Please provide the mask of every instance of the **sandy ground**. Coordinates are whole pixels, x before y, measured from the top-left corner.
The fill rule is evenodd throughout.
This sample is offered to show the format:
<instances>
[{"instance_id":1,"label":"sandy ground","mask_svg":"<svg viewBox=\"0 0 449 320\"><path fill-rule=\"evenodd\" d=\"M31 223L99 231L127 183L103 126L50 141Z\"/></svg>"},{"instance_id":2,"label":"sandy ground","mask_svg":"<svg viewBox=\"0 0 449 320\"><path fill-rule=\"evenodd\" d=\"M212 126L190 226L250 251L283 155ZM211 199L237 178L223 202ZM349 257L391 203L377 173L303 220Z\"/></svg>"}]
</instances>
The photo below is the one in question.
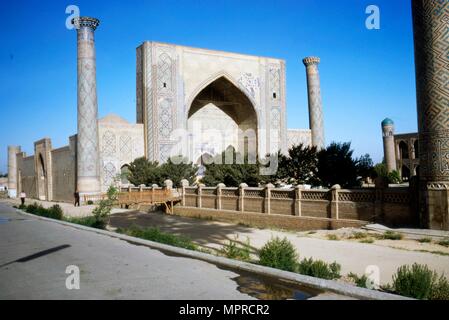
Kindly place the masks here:
<instances>
[{"instance_id":1,"label":"sandy ground","mask_svg":"<svg viewBox=\"0 0 449 320\"><path fill-rule=\"evenodd\" d=\"M310 232L293 232L253 228L245 226L212 221L165 215L161 213L144 213L115 208L110 218L110 228L113 230L120 227L125 228L135 225L143 227L157 227L163 231L189 237L201 246L219 254L223 246L231 240L239 242L243 244L249 242L253 254L273 237L287 237L296 247L301 259L310 257L331 263L335 261L341 264L343 276L351 272L361 275L365 273L368 267L375 266L379 268L381 284L391 283L392 276L401 265L417 263L426 264L433 269L449 277L449 248L434 243L421 243L413 239L393 240L378 240L381 234L359 229L342 229L333 231L321 230ZM84 206L76 209L72 204L59 203L67 216L77 217L89 215L95 206ZM17 205L20 201L12 200L0 200L2 202L7 202L11 205ZM37 201L45 207L50 207L55 203ZM360 243L367 239L373 239L374 243ZM354 239L354 234L363 235L361 239ZM329 235L335 235L337 240L329 240Z\"/></svg>"}]
</instances>

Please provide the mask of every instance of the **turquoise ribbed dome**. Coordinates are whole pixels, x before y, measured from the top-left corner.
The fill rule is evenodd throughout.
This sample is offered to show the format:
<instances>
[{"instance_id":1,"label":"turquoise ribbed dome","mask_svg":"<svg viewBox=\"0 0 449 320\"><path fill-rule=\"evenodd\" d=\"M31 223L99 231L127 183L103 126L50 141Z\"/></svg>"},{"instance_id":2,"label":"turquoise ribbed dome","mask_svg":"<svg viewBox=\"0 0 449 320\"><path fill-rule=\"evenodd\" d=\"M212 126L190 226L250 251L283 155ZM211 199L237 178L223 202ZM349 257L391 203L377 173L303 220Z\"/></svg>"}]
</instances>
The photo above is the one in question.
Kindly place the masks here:
<instances>
[{"instance_id":1,"label":"turquoise ribbed dome","mask_svg":"<svg viewBox=\"0 0 449 320\"><path fill-rule=\"evenodd\" d=\"M392 121L390 118L387 118L382 121L382 126L385 126L394 125L393 119Z\"/></svg>"}]
</instances>

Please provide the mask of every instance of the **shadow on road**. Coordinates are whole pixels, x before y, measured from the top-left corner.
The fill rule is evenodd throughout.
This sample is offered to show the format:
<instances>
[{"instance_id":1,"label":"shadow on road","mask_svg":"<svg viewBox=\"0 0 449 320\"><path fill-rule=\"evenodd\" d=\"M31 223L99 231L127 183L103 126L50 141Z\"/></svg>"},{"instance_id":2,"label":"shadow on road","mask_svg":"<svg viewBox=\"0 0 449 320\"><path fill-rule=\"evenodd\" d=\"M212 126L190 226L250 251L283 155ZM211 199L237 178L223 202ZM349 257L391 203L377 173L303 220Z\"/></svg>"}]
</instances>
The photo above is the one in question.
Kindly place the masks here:
<instances>
[{"instance_id":1,"label":"shadow on road","mask_svg":"<svg viewBox=\"0 0 449 320\"><path fill-rule=\"evenodd\" d=\"M61 250L68 249L66 248L72 247L69 245L63 245L49 249L24 257L17 260L6 263L7 264L0 265L0 268L10 265L14 263L25 263L32 260L37 259L43 256L51 254Z\"/></svg>"}]
</instances>

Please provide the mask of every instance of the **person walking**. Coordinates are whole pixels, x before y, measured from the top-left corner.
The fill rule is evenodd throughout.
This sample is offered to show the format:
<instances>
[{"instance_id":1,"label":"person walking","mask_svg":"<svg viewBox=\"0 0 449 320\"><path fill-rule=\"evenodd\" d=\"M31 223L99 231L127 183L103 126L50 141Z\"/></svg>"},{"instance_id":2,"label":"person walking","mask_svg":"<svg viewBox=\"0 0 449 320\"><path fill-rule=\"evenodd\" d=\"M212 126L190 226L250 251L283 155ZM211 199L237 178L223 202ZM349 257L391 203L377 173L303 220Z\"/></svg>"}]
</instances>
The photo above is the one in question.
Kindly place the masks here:
<instances>
[{"instance_id":1,"label":"person walking","mask_svg":"<svg viewBox=\"0 0 449 320\"><path fill-rule=\"evenodd\" d=\"M22 190L21 194L20 192L21 205L23 206L25 205L26 193Z\"/></svg>"},{"instance_id":2,"label":"person walking","mask_svg":"<svg viewBox=\"0 0 449 320\"><path fill-rule=\"evenodd\" d=\"M74 194L75 202L75 207L78 207L76 206L80 207L80 195L78 190L76 190Z\"/></svg>"}]
</instances>

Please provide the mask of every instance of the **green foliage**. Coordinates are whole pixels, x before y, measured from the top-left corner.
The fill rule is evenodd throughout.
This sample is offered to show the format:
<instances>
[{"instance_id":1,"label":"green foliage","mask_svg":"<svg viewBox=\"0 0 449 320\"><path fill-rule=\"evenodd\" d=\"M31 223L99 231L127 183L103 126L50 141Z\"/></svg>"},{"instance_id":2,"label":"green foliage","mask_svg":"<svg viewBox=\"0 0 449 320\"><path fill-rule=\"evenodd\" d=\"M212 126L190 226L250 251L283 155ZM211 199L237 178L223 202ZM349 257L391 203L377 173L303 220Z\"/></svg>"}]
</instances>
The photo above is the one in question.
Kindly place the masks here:
<instances>
[{"instance_id":1,"label":"green foliage","mask_svg":"<svg viewBox=\"0 0 449 320\"><path fill-rule=\"evenodd\" d=\"M433 287L431 299L434 300L445 300L445 301L449 300L449 281L442 275L441 275L437 283Z\"/></svg>"},{"instance_id":2,"label":"green foliage","mask_svg":"<svg viewBox=\"0 0 449 320\"><path fill-rule=\"evenodd\" d=\"M108 189L107 192L107 199L113 202L117 200L118 200L119 191L117 187L111 185Z\"/></svg>"},{"instance_id":3,"label":"green foliage","mask_svg":"<svg viewBox=\"0 0 449 320\"><path fill-rule=\"evenodd\" d=\"M203 183L208 186L215 186L222 182L229 187L238 187L240 184L245 183L252 187L257 187L262 180L260 173L259 163L251 164L248 158L235 151L234 148L230 147L220 155L216 156L210 164L205 164L206 171L204 176L201 181Z\"/></svg>"},{"instance_id":4,"label":"green foliage","mask_svg":"<svg viewBox=\"0 0 449 320\"><path fill-rule=\"evenodd\" d=\"M439 284L437 273L431 270L425 265L420 265L415 263L411 267L406 265L399 268L393 278L393 283L392 287L394 292L400 295L418 299L427 300L432 298L433 291ZM444 291L444 285L440 288Z\"/></svg>"},{"instance_id":5,"label":"green foliage","mask_svg":"<svg viewBox=\"0 0 449 320\"><path fill-rule=\"evenodd\" d=\"M358 240L367 238L368 236L369 235L365 232L355 232L355 233L351 235L350 239L358 239Z\"/></svg>"},{"instance_id":6,"label":"green foliage","mask_svg":"<svg viewBox=\"0 0 449 320\"><path fill-rule=\"evenodd\" d=\"M403 239L403 235L399 233L392 231L386 231L383 235L383 239L386 240L401 240Z\"/></svg>"},{"instance_id":7,"label":"green foliage","mask_svg":"<svg viewBox=\"0 0 449 320\"><path fill-rule=\"evenodd\" d=\"M333 142L325 149L321 150L318 154L318 176L324 186L330 187L336 184L338 184L344 188L350 188L358 185L357 178L357 161L352 158L353 153L350 143L337 143Z\"/></svg>"},{"instance_id":8,"label":"green foliage","mask_svg":"<svg viewBox=\"0 0 449 320\"><path fill-rule=\"evenodd\" d=\"M35 203L32 204L27 206L20 206L21 209L26 211L28 213L57 220L62 220L63 218L63 212L62 208L58 205L55 205L50 208L47 209L40 205L35 202Z\"/></svg>"},{"instance_id":9,"label":"green foliage","mask_svg":"<svg viewBox=\"0 0 449 320\"><path fill-rule=\"evenodd\" d=\"M446 247L449 247L449 240L447 237L446 239L439 241L438 244L439 245Z\"/></svg>"},{"instance_id":10,"label":"green foliage","mask_svg":"<svg viewBox=\"0 0 449 320\"><path fill-rule=\"evenodd\" d=\"M363 179L370 177L373 175L374 169L373 162L369 154L365 154L364 156L360 157L357 161L356 170L357 168L357 175Z\"/></svg>"},{"instance_id":11,"label":"green foliage","mask_svg":"<svg viewBox=\"0 0 449 320\"><path fill-rule=\"evenodd\" d=\"M156 183L159 185L163 185L163 182L168 179L172 181L174 186L180 186L182 179L187 179L191 185L195 181L196 175L198 171L198 167L192 163L187 161L189 160L180 156L170 158L166 163L165 163L159 167L159 181Z\"/></svg>"},{"instance_id":12,"label":"green foliage","mask_svg":"<svg viewBox=\"0 0 449 320\"><path fill-rule=\"evenodd\" d=\"M136 186L158 184L160 181L160 174L158 166L158 162L153 162L148 160L144 157L137 159L130 163L129 168L128 179L130 183L136 185Z\"/></svg>"},{"instance_id":13,"label":"green foliage","mask_svg":"<svg viewBox=\"0 0 449 320\"><path fill-rule=\"evenodd\" d=\"M421 238L417 240L418 242L423 243L430 243L432 242L432 238L430 238L424 237L426 238Z\"/></svg>"},{"instance_id":14,"label":"green foliage","mask_svg":"<svg viewBox=\"0 0 449 320\"><path fill-rule=\"evenodd\" d=\"M314 277L331 280L334 279L338 279L342 276L340 275L341 267L337 262L329 264L323 261L319 260L314 261L311 257L310 259L305 259L301 261L298 265L298 273Z\"/></svg>"},{"instance_id":15,"label":"green foliage","mask_svg":"<svg viewBox=\"0 0 449 320\"><path fill-rule=\"evenodd\" d=\"M112 201L110 200L101 200L99 204L92 212L92 213L95 220L94 226L93 224L92 227L100 229L105 229L108 222L110 211L111 213L112 207Z\"/></svg>"},{"instance_id":16,"label":"green foliage","mask_svg":"<svg viewBox=\"0 0 449 320\"><path fill-rule=\"evenodd\" d=\"M221 253L226 257L230 259L234 259L244 261L249 261L251 260L250 255L250 242L249 237L246 242L247 243L242 244L238 243L237 238L234 240L229 240L229 243L223 246Z\"/></svg>"},{"instance_id":17,"label":"green foliage","mask_svg":"<svg viewBox=\"0 0 449 320\"><path fill-rule=\"evenodd\" d=\"M369 244L375 243L374 242L375 240L371 238L367 238L365 239L364 239L358 242L362 243Z\"/></svg>"},{"instance_id":18,"label":"green foliage","mask_svg":"<svg viewBox=\"0 0 449 320\"><path fill-rule=\"evenodd\" d=\"M334 241L338 241L340 240L338 236L334 234L328 234L327 237L328 240Z\"/></svg>"},{"instance_id":19,"label":"green foliage","mask_svg":"<svg viewBox=\"0 0 449 320\"><path fill-rule=\"evenodd\" d=\"M402 182L399 172L395 170L391 172L388 172L386 164L382 163L381 163L374 165L373 175L372 173L372 178L376 178L379 177L385 179L385 181L389 184L398 184Z\"/></svg>"},{"instance_id":20,"label":"green foliage","mask_svg":"<svg viewBox=\"0 0 449 320\"><path fill-rule=\"evenodd\" d=\"M86 217L68 217L64 219L66 221L70 223L82 225L94 228L102 229L97 220L96 217L92 216L88 216Z\"/></svg>"},{"instance_id":21,"label":"green foliage","mask_svg":"<svg viewBox=\"0 0 449 320\"><path fill-rule=\"evenodd\" d=\"M196 250L198 249L197 245L192 242L189 238L185 237L178 236L162 232L158 228L154 228L142 229L136 227L132 227L132 228L124 230L118 230L118 232L134 237L165 244L186 249L191 250Z\"/></svg>"},{"instance_id":22,"label":"green foliage","mask_svg":"<svg viewBox=\"0 0 449 320\"><path fill-rule=\"evenodd\" d=\"M272 178L272 182L281 182L291 184L310 184L315 185L319 184L317 168L318 160L317 148L315 147L304 146L303 144L292 146L288 151L288 157L278 152L277 156L279 163L277 174Z\"/></svg>"},{"instance_id":23,"label":"green foliage","mask_svg":"<svg viewBox=\"0 0 449 320\"><path fill-rule=\"evenodd\" d=\"M179 186L182 179L187 179L192 184L195 180L198 168L186 159L180 156L170 158L165 164L160 165L156 162L149 161L145 158L141 158L137 159L129 165L128 181L136 186L145 185L149 186L153 184L163 185L164 181L168 179L172 180L174 186Z\"/></svg>"},{"instance_id":24,"label":"green foliage","mask_svg":"<svg viewBox=\"0 0 449 320\"><path fill-rule=\"evenodd\" d=\"M353 273L349 273L348 276L350 278L353 280L357 287L366 288L367 288L367 284L369 280L367 276L366 275L358 276L357 274Z\"/></svg>"},{"instance_id":25,"label":"green foliage","mask_svg":"<svg viewBox=\"0 0 449 320\"><path fill-rule=\"evenodd\" d=\"M296 271L298 262L297 263L298 255L294 247L290 241L286 238L282 239L276 237L265 244L263 248L259 251L259 263L264 266L280 269L286 271Z\"/></svg>"}]
</instances>

